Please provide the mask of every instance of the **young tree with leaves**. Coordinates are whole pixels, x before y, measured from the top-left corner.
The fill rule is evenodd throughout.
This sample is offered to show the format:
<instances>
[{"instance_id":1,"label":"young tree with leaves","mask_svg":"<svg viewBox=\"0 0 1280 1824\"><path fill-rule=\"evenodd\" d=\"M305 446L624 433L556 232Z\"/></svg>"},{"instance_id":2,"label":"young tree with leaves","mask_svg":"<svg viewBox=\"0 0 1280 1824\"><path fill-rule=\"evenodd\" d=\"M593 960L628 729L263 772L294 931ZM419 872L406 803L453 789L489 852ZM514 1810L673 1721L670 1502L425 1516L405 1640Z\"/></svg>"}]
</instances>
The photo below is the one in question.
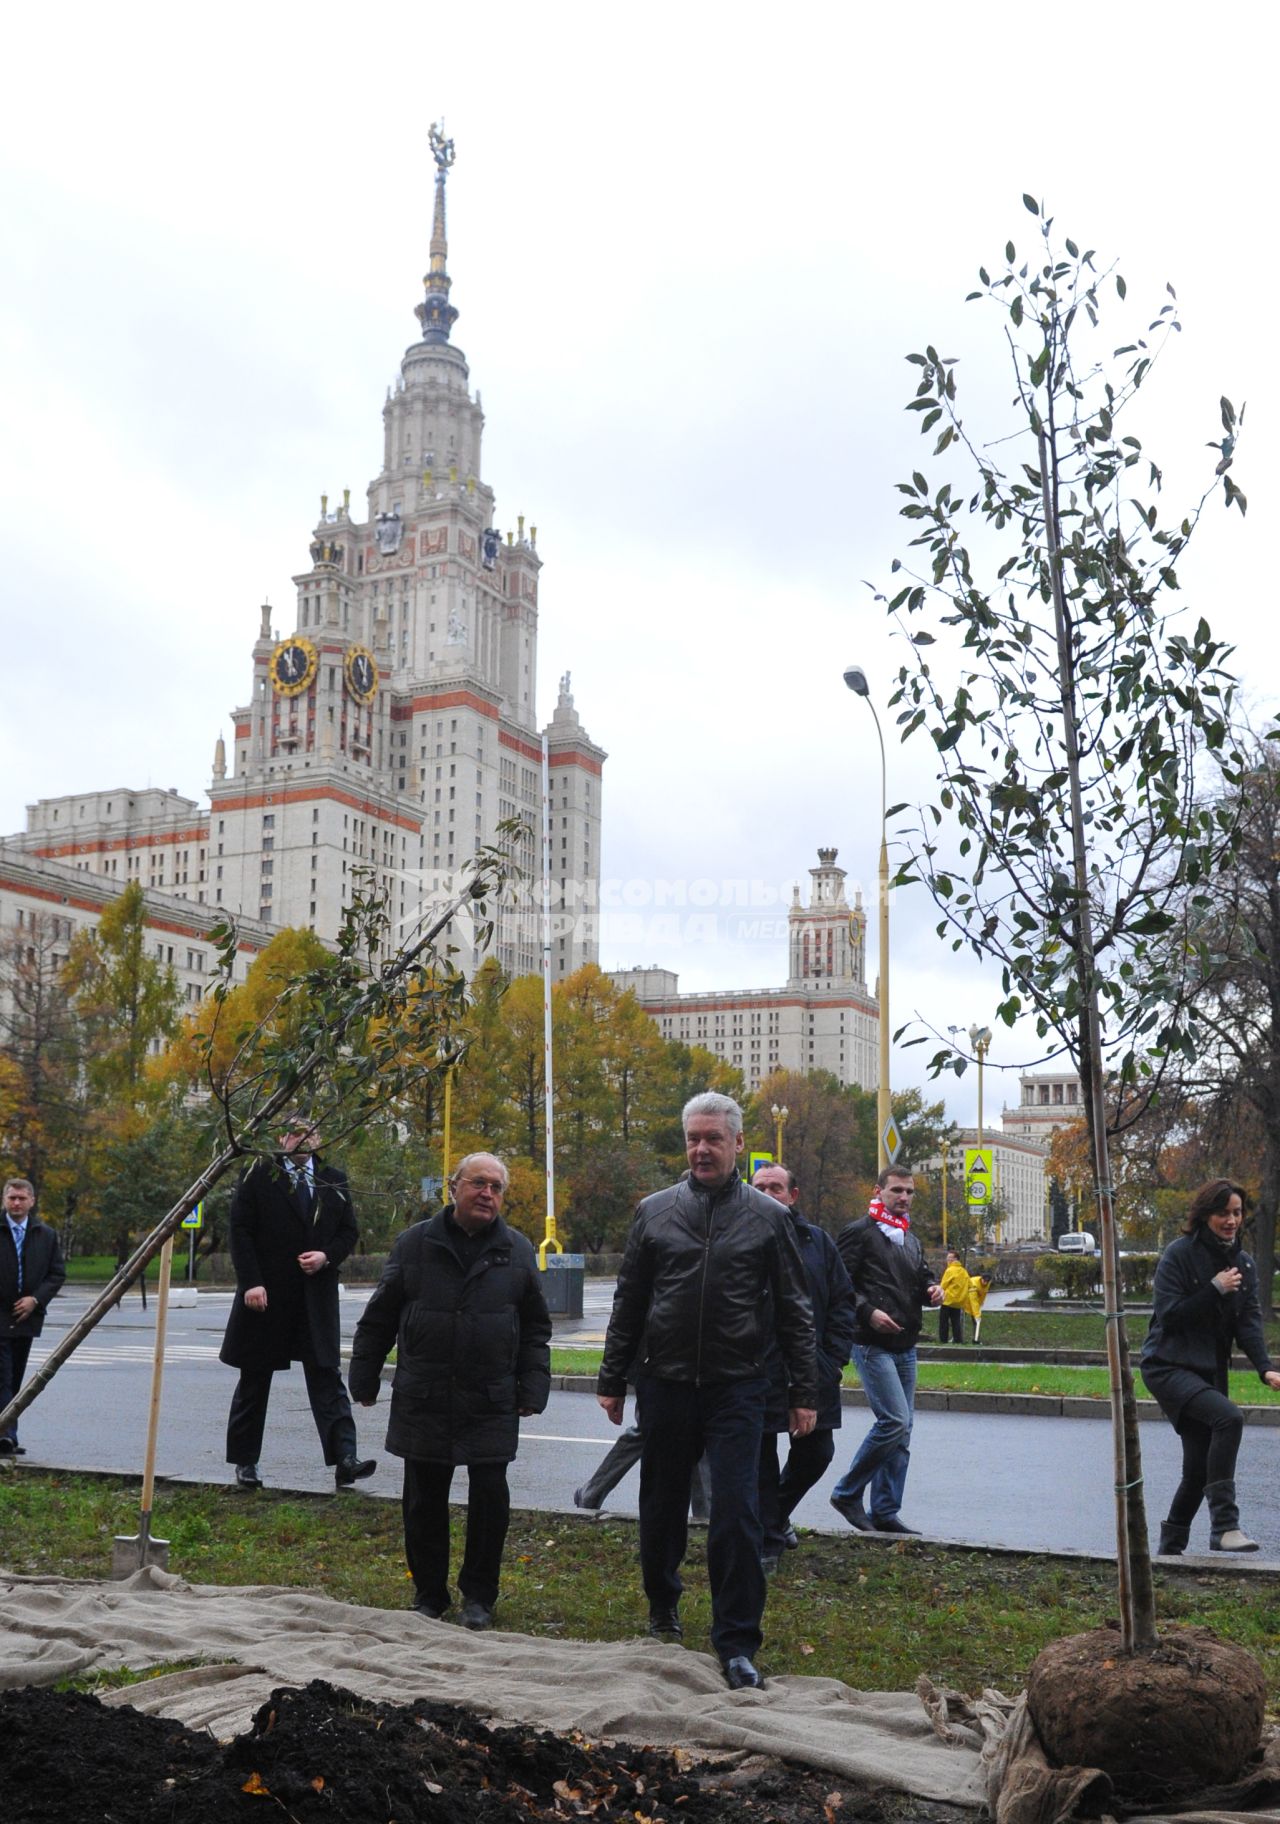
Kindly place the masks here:
<instances>
[{"instance_id":1,"label":"young tree with leaves","mask_svg":"<svg viewBox=\"0 0 1280 1824\"><path fill-rule=\"evenodd\" d=\"M981 433L961 412L957 362L931 347L909 357L919 374L911 409L936 436L934 458L964 467L966 479L932 482L919 470L901 488L919 563L894 564L907 578L887 604L911 647L894 696L904 737L926 732L938 753L938 796L905 831L910 857L898 881L923 880L942 913L939 934L1002 967L1001 1018L1010 1026L1025 1015L1070 1052L1084 1086L1101 1223L1112 1392L1122 1637L1126 1649L1154 1643L1155 1624L1134 1397L1118 1284L1104 1072L1111 1073L1116 1122L1148 1097L1170 1061L1193 1055L1201 1035L1195 1004L1214 882L1235 851L1235 817L1199 797L1196 763L1212 753L1229 777L1239 776L1229 728L1233 685L1207 621L1179 618L1177 567L1217 485L1243 513L1245 502L1231 475L1238 415L1223 399L1216 477L1190 512L1160 519L1161 476L1125 420L1178 323L1171 289L1150 327L1108 355L1100 330L1104 287L1124 304L1124 278L1068 238L1058 243L1038 201L1026 196L1040 246L1028 260L1006 246L1004 268L969 296L997 310L1015 385L1012 421ZM963 1064L945 1047L934 1068Z\"/></svg>"}]
</instances>

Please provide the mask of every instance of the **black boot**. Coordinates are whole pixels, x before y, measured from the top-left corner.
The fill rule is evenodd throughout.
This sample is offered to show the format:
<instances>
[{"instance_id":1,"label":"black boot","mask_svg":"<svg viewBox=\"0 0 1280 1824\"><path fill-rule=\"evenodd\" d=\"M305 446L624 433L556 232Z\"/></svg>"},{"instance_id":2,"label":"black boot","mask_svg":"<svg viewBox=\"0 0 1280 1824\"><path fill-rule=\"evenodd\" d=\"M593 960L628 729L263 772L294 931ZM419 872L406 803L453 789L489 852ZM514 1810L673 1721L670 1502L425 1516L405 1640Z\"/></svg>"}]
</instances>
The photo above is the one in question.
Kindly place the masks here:
<instances>
[{"instance_id":1,"label":"black boot","mask_svg":"<svg viewBox=\"0 0 1280 1824\"><path fill-rule=\"evenodd\" d=\"M1157 1556L1181 1555L1186 1549L1189 1539L1190 1525L1181 1525L1167 1520L1161 1523Z\"/></svg>"},{"instance_id":2,"label":"black boot","mask_svg":"<svg viewBox=\"0 0 1280 1824\"><path fill-rule=\"evenodd\" d=\"M1258 1545L1240 1529L1234 1480L1222 1480L1206 1484L1205 1492L1211 1519L1210 1549L1215 1551L1248 1552L1259 1550Z\"/></svg>"}]
</instances>

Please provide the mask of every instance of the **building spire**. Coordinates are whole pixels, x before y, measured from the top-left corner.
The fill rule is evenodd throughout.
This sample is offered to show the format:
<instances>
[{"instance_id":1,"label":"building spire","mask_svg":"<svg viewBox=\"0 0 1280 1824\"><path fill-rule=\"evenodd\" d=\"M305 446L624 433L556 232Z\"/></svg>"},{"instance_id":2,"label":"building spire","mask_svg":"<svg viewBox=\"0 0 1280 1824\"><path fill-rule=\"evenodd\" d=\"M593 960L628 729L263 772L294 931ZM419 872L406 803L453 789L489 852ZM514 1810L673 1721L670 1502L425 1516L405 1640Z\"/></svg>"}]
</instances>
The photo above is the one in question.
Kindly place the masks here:
<instances>
[{"instance_id":1,"label":"building spire","mask_svg":"<svg viewBox=\"0 0 1280 1824\"><path fill-rule=\"evenodd\" d=\"M434 209L428 272L424 277L425 300L414 308L422 328L424 342L446 344L459 313L448 301L451 283L446 270L447 252L445 190L447 174L455 159L454 142L445 137L442 122L431 126L429 133L429 144L436 166Z\"/></svg>"}]
</instances>

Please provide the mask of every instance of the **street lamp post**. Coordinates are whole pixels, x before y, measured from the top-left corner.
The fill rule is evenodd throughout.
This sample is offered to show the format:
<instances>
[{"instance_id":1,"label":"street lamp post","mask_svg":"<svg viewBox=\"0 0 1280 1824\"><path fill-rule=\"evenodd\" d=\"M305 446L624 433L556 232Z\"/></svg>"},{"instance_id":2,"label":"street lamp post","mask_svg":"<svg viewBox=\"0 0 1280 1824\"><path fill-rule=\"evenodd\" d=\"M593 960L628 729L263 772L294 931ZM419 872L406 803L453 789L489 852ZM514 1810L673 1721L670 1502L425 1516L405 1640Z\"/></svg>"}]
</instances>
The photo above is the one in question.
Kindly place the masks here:
<instances>
[{"instance_id":1,"label":"street lamp post","mask_svg":"<svg viewBox=\"0 0 1280 1824\"><path fill-rule=\"evenodd\" d=\"M941 1183L942 1193L941 1204L942 1240L944 1252L948 1245L948 1169L950 1146L948 1139L944 1136L941 1141L942 1176Z\"/></svg>"},{"instance_id":2,"label":"street lamp post","mask_svg":"<svg viewBox=\"0 0 1280 1824\"><path fill-rule=\"evenodd\" d=\"M975 1025L970 1026L968 1035L977 1060L978 1074L977 1134L976 1138L977 1148L981 1150L984 1144L984 1111L983 1104L985 1059L988 1053L992 1036L990 1028ZM984 1241L986 1233L985 1209L980 1209L981 1231Z\"/></svg>"},{"instance_id":3,"label":"street lamp post","mask_svg":"<svg viewBox=\"0 0 1280 1824\"><path fill-rule=\"evenodd\" d=\"M983 1145L983 1097L985 1060L989 1050L992 1036L990 1028L974 1025L969 1028L969 1037L977 1060L978 1072L977 1145L980 1150Z\"/></svg>"},{"instance_id":4,"label":"street lamp post","mask_svg":"<svg viewBox=\"0 0 1280 1824\"><path fill-rule=\"evenodd\" d=\"M783 1133L789 1115L789 1111L786 1105L780 1106L774 1103L771 1110L775 1126L775 1162L781 1164L783 1157Z\"/></svg>"},{"instance_id":5,"label":"street lamp post","mask_svg":"<svg viewBox=\"0 0 1280 1824\"><path fill-rule=\"evenodd\" d=\"M846 685L867 702L875 722L881 757L881 843L880 847L878 920L879 926L879 1076L877 1100L878 1140L878 1160L881 1170L889 1163L885 1138L891 1117L890 1060L889 930L889 877L887 844L886 789L887 774L883 736L866 674L860 666L850 665L843 674Z\"/></svg>"}]
</instances>

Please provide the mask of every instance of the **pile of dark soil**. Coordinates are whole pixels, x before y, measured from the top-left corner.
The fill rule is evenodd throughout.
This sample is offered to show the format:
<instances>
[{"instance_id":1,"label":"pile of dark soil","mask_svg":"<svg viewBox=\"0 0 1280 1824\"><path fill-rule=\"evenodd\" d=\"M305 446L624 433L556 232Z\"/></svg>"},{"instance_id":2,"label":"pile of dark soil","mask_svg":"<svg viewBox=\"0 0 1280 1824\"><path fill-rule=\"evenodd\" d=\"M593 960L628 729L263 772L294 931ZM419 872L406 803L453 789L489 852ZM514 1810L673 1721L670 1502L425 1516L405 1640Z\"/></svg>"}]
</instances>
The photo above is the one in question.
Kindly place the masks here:
<instances>
[{"instance_id":1,"label":"pile of dark soil","mask_svg":"<svg viewBox=\"0 0 1280 1824\"><path fill-rule=\"evenodd\" d=\"M80 1694L29 1688L0 1693L0 1755L4 1824L64 1824L81 1818L99 1824L238 1824L245 1819L337 1824L534 1824L543 1820L593 1818L600 1824L733 1824L884 1824L966 1817L955 1808L868 1792L794 1765L733 1757L690 1765L688 1757L513 1728L487 1728L470 1711L425 1701L406 1706L372 1704L316 1680L303 1689L277 1689L259 1711L250 1730L225 1746L174 1723Z\"/></svg>"}]
</instances>

